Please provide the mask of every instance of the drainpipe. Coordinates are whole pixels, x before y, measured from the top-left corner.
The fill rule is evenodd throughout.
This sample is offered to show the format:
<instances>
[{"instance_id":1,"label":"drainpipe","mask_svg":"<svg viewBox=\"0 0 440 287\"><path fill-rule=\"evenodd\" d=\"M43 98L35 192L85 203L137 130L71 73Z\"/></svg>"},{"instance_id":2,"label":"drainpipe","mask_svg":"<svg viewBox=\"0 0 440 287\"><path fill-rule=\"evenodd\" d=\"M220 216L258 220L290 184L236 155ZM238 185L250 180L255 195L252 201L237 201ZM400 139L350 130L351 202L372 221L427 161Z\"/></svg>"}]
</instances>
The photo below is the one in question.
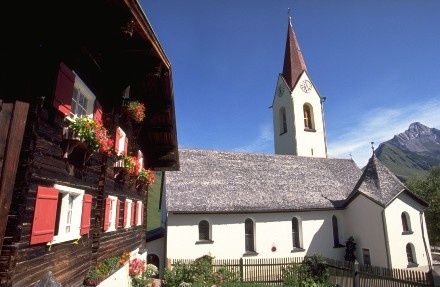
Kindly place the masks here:
<instances>
[{"instance_id":1,"label":"drainpipe","mask_svg":"<svg viewBox=\"0 0 440 287\"><path fill-rule=\"evenodd\" d=\"M387 230L387 226L385 214L385 208L384 208L381 213L382 216L383 228L385 240L385 244L387 259L387 266L390 270L391 268L391 262L390 258L391 258L390 254L389 245L389 240Z\"/></svg>"},{"instance_id":2,"label":"drainpipe","mask_svg":"<svg viewBox=\"0 0 440 287\"><path fill-rule=\"evenodd\" d=\"M423 213L424 212L420 211L420 220L422 235L424 245L425 249L425 251L428 261L429 269L429 271L432 275L432 265L431 258L427 245L425 237L424 227L423 220Z\"/></svg>"}]
</instances>

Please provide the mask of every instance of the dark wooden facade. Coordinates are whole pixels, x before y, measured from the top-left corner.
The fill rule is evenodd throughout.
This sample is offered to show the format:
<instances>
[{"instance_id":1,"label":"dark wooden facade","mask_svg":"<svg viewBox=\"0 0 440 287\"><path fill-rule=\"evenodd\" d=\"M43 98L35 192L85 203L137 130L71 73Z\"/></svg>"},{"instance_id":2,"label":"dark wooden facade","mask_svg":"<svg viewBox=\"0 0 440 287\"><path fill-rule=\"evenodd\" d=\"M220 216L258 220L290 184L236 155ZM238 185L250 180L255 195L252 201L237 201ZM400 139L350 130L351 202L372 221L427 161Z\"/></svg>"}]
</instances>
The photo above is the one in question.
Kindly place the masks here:
<instances>
[{"instance_id":1,"label":"dark wooden facade","mask_svg":"<svg viewBox=\"0 0 440 287\"><path fill-rule=\"evenodd\" d=\"M178 168L177 141L170 65L137 1L131 0L101 0L91 1L81 0L67 6L59 2L47 3L31 3L25 7L16 7L21 13L19 22L11 35L7 52L3 53L4 71L8 71L2 79L3 89L0 95L0 238L2 242L0 258L0 286L31 286L50 270L59 282L67 286L79 286L90 266L100 260L145 246L145 231L142 225L119 229L109 232L103 232L104 200L108 195L117 196L122 202L127 198L146 202L146 194L135 189L131 184L114 182L114 164L117 158L95 153L84 164L64 159L62 131L66 124L63 116L53 106L54 94L61 62L75 71L93 92L103 108L103 123L112 136L117 126L123 127L129 140L128 153L143 152L145 166L158 170L174 170ZM37 190L39 186L52 186L58 184L83 190L92 196L90 231L78 241L68 241L50 246L46 244L30 244ZM145 103L147 118L138 126L134 126L122 116L123 92L130 85L130 99ZM125 212L122 204L120 214Z\"/></svg>"}]
</instances>

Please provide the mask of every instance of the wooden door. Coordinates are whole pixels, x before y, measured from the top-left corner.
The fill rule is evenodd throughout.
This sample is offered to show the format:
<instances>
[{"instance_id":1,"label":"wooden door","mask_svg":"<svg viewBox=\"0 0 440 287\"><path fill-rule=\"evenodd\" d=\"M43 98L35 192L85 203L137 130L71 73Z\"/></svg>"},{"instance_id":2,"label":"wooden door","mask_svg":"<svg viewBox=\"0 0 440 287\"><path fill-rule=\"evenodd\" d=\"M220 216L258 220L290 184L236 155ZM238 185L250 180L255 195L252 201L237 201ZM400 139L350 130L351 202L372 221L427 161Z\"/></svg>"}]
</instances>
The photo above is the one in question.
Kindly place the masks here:
<instances>
[{"instance_id":1,"label":"wooden door","mask_svg":"<svg viewBox=\"0 0 440 287\"><path fill-rule=\"evenodd\" d=\"M14 103L4 103L0 98L0 246L2 246L10 208L12 196L22 143L26 122L29 105L30 104L17 101Z\"/></svg>"}]
</instances>

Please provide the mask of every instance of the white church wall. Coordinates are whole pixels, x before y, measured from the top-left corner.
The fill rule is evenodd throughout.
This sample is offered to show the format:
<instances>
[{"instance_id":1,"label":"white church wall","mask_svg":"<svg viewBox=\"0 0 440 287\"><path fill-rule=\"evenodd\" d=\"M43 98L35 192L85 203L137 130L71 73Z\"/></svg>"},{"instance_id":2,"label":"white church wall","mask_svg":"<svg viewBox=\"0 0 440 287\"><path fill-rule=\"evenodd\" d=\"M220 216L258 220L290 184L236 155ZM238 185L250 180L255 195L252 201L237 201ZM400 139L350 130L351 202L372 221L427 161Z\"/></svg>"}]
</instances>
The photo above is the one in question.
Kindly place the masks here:
<instances>
[{"instance_id":1,"label":"white church wall","mask_svg":"<svg viewBox=\"0 0 440 287\"><path fill-rule=\"evenodd\" d=\"M294 113L297 118L296 123L296 133L295 137L297 140L297 155L301 156L326 157L325 137L322 111L321 100L314 86L312 84L311 90L306 94L300 87L302 82L307 80L311 82L306 72L304 71L292 93ZM315 131L306 131L304 123L304 114L303 107L305 103L309 103L313 109L313 119ZM313 154L311 153L313 148Z\"/></svg>"},{"instance_id":2,"label":"white church wall","mask_svg":"<svg viewBox=\"0 0 440 287\"><path fill-rule=\"evenodd\" d=\"M347 237L353 236L357 245L356 256L357 260L362 264L364 263L363 259L362 248L369 249L371 264L377 266L387 267L387 251L385 243L384 227L382 217L383 208L361 194L354 199L347 207L345 211L345 215Z\"/></svg>"},{"instance_id":3,"label":"white church wall","mask_svg":"<svg viewBox=\"0 0 440 287\"><path fill-rule=\"evenodd\" d=\"M346 242L343 213L342 210L328 211L298 212L286 213L262 213L240 214L169 214L167 232L167 258L197 258L204 255L209 254L217 258L241 258L245 252L244 223L247 217L255 221L255 243L257 258L278 257L301 257L306 255L321 254L327 257L342 260L345 248L333 248L332 216L336 215L339 221L340 243ZM300 219L302 226L302 246L306 251L292 253L292 225L291 221L294 216ZM207 244L197 244L198 238L198 223L202 220L208 220L210 224L213 243ZM276 246L276 252L271 252L272 246Z\"/></svg>"},{"instance_id":4,"label":"white church wall","mask_svg":"<svg viewBox=\"0 0 440 287\"><path fill-rule=\"evenodd\" d=\"M407 195L402 192L385 210L387 229L390 245L391 263L393 268L407 268L408 264L406 249L406 245L409 243L413 244L415 253L415 261L420 267L424 266L428 266L428 256L431 256L428 236L426 230L426 224L423 214L421 218L420 213L423 209L421 205L420 205ZM406 212L409 218L409 224L412 234L402 234L403 230L401 216L402 212ZM423 239L423 235L425 236L426 244L428 250L427 254ZM423 234L422 229L421 220L423 223Z\"/></svg>"},{"instance_id":5,"label":"white church wall","mask_svg":"<svg viewBox=\"0 0 440 287\"><path fill-rule=\"evenodd\" d=\"M279 76L276 89L276 94L274 99L273 108L273 120L274 134L275 154L296 154L296 150L295 127L294 122L295 122L293 110L292 100L289 88L281 76ZM281 135L280 116L280 107L284 107L286 111L286 116L287 132ZM283 92L281 97L278 96L279 90L280 86Z\"/></svg>"}]
</instances>

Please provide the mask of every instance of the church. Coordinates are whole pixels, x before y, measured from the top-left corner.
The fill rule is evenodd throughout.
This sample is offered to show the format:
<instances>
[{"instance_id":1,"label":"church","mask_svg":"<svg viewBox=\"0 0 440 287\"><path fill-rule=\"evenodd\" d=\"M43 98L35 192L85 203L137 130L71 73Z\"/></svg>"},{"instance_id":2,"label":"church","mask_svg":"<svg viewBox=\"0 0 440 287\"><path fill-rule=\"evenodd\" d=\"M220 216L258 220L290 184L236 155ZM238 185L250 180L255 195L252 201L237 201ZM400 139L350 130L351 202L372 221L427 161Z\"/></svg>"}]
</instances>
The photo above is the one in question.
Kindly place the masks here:
<instances>
[{"instance_id":1,"label":"church","mask_svg":"<svg viewBox=\"0 0 440 287\"><path fill-rule=\"evenodd\" d=\"M317 254L337 260L344 260L345 243L352 235L357 245L356 257L360 264L394 268L426 267L431 264L430 248L424 214L428 204L405 187L375 156L374 151L366 167L362 170L350 159L329 158L327 154L326 134L323 105L325 98L321 97L309 74L292 25L289 19L283 69L278 78L272 104L275 151L275 155L194 149L179 149L180 170L166 173L164 180L162 206L165 235L161 259L192 259L209 254L218 259L294 257ZM155 253L149 249L149 254Z\"/></svg>"}]
</instances>

